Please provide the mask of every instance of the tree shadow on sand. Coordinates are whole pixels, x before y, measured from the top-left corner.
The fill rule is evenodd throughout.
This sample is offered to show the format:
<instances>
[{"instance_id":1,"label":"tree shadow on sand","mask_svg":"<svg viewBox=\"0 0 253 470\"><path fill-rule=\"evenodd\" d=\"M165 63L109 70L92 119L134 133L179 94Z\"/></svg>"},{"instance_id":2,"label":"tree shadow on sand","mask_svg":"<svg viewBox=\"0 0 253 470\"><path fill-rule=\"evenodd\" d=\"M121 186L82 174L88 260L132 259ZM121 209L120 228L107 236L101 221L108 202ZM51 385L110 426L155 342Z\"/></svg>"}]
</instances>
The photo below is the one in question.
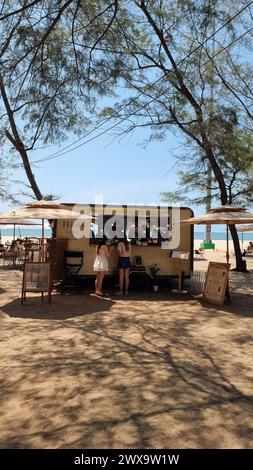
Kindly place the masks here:
<instances>
[{"instance_id":1,"label":"tree shadow on sand","mask_svg":"<svg viewBox=\"0 0 253 470\"><path fill-rule=\"evenodd\" d=\"M226 302L222 305L218 305L212 304L204 300L200 297L196 300L206 309L213 313L217 312L219 314L220 312L225 313L231 316L234 315L240 317L244 317L253 318L253 313L252 309L253 301L253 295L245 294L240 294L231 292L231 302L226 304Z\"/></svg>"},{"instance_id":2,"label":"tree shadow on sand","mask_svg":"<svg viewBox=\"0 0 253 470\"><path fill-rule=\"evenodd\" d=\"M127 297L96 298L89 295L53 295L51 304L41 302L40 296L29 294L27 304L21 305L17 298L0 307L12 320L1 322L0 337L1 350L0 399L3 405L0 409L0 447L7 448L230 448L251 448L253 441L252 415L253 411L252 364L249 355L252 326L252 317L245 313L239 297L233 298L232 305L216 306L198 301L188 296L181 297L160 291L158 295L151 292L131 294ZM11 285L16 298L15 285L21 285L18 276ZM243 313L240 318L236 317L238 311ZM252 296L248 296L249 302L252 306Z\"/></svg>"},{"instance_id":3,"label":"tree shadow on sand","mask_svg":"<svg viewBox=\"0 0 253 470\"><path fill-rule=\"evenodd\" d=\"M64 320L80 316L89 315L110 310L115 302L109 298L99 298L91 296L88 292L84 295L53 295L51 303L48 303L47 296L44 296L44 300L42 303L40 296L27 296L27 302L21 303L20 299L16 299L2 306L1 310L5 313L14 318L46 319L57 320Z\"/></svg>"},{"instance_id":4,"label":"tree shadow on sand","mask_svg":"<svg viewBox=\"0 0 253 470\"><path fill-rule=\"evenodd\" d=\"M19 297L0 307L2 311L11 317L17 318L64 320L84 315L88 315L110 310L115 303L121 301L122 305L134 302L145 310L145 306L152 302L156 304L158 300L160 302L169 301L173 303L183 303L187 300L191 300L191 296L187 294L184 296L172 295L165 289L158 293L148 292L132 292L127 296L116 296L115 291L110 291L107 297L97 297L87 290L83 291L83 295L77 294L63 295L57 294L53 294L51 303L48 303L48 297L44 294L44 300L42 303L40 294L37 295L27 294L27 301L22 304Z\"/></svg>"},{"instance_id":5,"label":"tree shadow on sand","mask_svg":"<svg viewBox=\"0 0 253 470\"><path fill-rule=\"evenodd\" d=\"M0 440L7 447L134 448L152 448L185 447L214 448L234 446L250 448L253 437L251 416L253 409L252 396L246 387L250 384L246 363L238 368L236 361L231 354L231 331L226 333L227 344L212 342L208 335L203 335L209 318L215 317L215 313L207 312L205 316L194 310L198 305L194 301L189 305L178 302L185 309L174 316L175 303L162 300L157 312L157 304L143 301L136 305L119 302L118 308L79 318L68 318L68 322L20 322L2 332L4 341L12 341L9 350L9 367L4 367L1 379L0 399L8 405L0 410L1 431ZM238 384L238 371L245 380ZM25 329L22 344L20 336ZM60 302L68 300L61 297Z\"/></svg>"}]
</instances>

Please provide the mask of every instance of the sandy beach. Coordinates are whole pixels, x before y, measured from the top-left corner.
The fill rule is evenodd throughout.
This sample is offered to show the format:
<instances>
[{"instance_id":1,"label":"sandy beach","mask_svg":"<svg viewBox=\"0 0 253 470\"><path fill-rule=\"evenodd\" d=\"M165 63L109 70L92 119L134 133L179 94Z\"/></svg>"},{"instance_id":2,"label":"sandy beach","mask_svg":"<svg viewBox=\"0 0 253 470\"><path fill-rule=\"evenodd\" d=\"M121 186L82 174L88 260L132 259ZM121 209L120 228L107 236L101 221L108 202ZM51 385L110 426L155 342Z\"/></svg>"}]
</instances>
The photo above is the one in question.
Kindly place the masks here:
<instances>
[{"instance_id":1,"label":"sandy beach","mask_svg":"<svg viewBox=\"0 0 253 470\"><path fill-rule=\"evenodd\" d=\"M206 269L209 261L226 262L226 252L227 242L224 240L215 240L215 250L205 250L204 257L207 262L199 261L198 257L195 258L195 269L199 270ZM229 239L229 261L231 265L232 270L235 266L235 258L233 242ZM249 267L249 269L253 268L252 262L253 258L251 255L245 258ZM200 246L201 240L194 240L194 250L198 250ZM243 244L243 247L241 243L240 244L241 248L247 248L249 241L245 240Z\"/></svg>"},{"instance_id":2,"label":"sandy beach","mask_svg":"<svg viewBox=\"0 0 253 470\"><path fill-rule=\"evenodd\" d=\"M0 448L245 448L253 448L253 340L252 333L253 311L253 256L247 260L250 273L231 273L231 285L232 303L219 306L209 304L188 294L180 296L174 295L166 289L159 292L130 293L129 297L118 298L113 291L108 298L100 299L91 296L88 290L82 295L53 295L51 304L41 302L38 296L30 294L26 305L20 305L21 272L0 265L1 405ZM206 259L195 261L195 270L205 270L209 260L225 260L225 247L219 244L219 250L204 253ZM235 258L231 252L231 263L233 268Z\"/></svg>"}]
</instances>

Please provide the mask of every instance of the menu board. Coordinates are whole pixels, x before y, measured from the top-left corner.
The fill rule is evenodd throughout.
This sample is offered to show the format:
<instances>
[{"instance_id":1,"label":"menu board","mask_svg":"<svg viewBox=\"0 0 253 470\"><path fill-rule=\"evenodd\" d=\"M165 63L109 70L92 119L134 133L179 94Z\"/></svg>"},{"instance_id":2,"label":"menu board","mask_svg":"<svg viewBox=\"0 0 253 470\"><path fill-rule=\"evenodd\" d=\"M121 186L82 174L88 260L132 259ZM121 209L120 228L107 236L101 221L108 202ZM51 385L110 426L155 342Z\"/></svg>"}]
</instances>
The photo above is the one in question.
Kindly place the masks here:
<instances>
[{"instance_id":1,"label":"menu board","mask_svg":"<svg viewBox=\"0 0 253 470\"><path fill-rule=\"evenodd\" d=\"M224 303L224 299L226 291L228 287L228 280L229 276L230 264L225 263L213 262L209 262L209 264L205 284L203 298L211 303L221 305Z\"/></svg>"},{"instance_id":2,"label":"menu board","mask_svg":"<svg viewBox=\"0 0 253 470\"><path fill-rule=\"evenodd\" d=\"M24 274L23 285L23 291L28 292L50 292L50 263L36 262L31 263L25 263L24 267L24 271L23 276Z\"/></svg>"}]
</instances>

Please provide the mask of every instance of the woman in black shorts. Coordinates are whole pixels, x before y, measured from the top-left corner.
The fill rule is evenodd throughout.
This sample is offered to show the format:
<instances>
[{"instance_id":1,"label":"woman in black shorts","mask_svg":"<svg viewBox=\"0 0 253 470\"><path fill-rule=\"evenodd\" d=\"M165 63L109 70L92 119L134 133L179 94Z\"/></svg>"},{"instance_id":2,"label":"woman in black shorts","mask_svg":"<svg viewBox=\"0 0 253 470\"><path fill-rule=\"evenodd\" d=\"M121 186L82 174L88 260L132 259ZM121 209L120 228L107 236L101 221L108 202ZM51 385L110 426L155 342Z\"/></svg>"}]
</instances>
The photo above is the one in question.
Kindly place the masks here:
<instances>
[{"instance_id":1,"label":"woman in black shorts","mask_svg":"<svg viewBox=\"0 0 253 470\"><path fill-rule=\"evenodd\" d=\"M118 244L119 258L118 262L119 276L119 284L120 290L118 294L121 295L123 294L124 286L124 280L125 282L125 292L126 296L128 294L129 280L129 272L131 265L130 257L131 255L131 245L126 239Z\"/></svg>"}]
</instances>

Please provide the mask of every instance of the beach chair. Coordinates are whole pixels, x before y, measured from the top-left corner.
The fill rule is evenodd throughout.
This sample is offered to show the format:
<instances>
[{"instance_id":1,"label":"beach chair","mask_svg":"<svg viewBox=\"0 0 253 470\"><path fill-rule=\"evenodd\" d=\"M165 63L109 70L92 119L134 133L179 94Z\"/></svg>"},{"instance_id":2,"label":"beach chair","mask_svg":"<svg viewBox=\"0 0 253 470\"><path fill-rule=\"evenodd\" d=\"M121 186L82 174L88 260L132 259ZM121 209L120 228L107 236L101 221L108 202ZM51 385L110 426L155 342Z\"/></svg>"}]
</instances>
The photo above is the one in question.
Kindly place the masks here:
<instances>
[{"instance_id":1,"label":"beach chair","mask_svg":"<svg viewBox=\"0 0 253 470\"><path fill-rule=\"evenodd\" d=\"M39 238L31 237L26 237L23 242L22 244L22 248L24 248L25 252L25 261L28 262L38 262L40 259L40 240Z\"/></svg>"},{"instance_id":2,"label":"beach chair","mask_svg":"<svg viewBox=\"0 0 253 470\"><path fill-rule=\"evenodd\" d=\"M0 243L0 257L3 257L4 255L4 251L5 253L6 249L4 245L5 244Z\"/></svg>"},{"instance_id":3,"label":"beach chair","mask_svg":"<svg viewBox=\"0 0 253 470\"><path fill-rule=\"evenodd\" d=\"M7 249L9 250L4 251L3 256L3 264L6 265L10 266L14 268L15 268L16 264L17 256L17 252L13 250Z\"/></svg>"},{"instance_id":4,"label":"beach chair","mask_svg":"<svg viewBox=\"0 0 253 470\"><path fill-rule=\"evenodd\" d=\"M80 291L80 285L78 281L78 277L77 276L80 270L83 265L83 251L64 251L64 264L65 278L62 282L59 287L60 292L63 294L67 291L75 289Z\"/></svg>"},{"instance_id":5,"label":"beach chair","mask_svg":"<svg viewBox=\"0 0 253 470\"><path fill-rule=\"evenodd\" d=\"M248 246L247 249L247 253L253 254L253 242L251 241L250 241Z\"/></svg>"},{"instance_id":6,"label":"beach chair","mask_svg":"<svg viewBox=\"0 0 253 470\"><path fill-rule=\"evenodd\" d=\"M246 250L245 248L242 253L242 256L246 256L248 254L253 254L253 242L251 241L250 241L248 246Z\"/></svg>"},{"instance_id":7,"label":"beach chair","mask_svg":"<svg viewBox=\"0 0 253 470\"><path fill-rule=\"evenodd\" d=\"M198 260L202 260L206 259L204 257L204 251L200 249L195 249L194 252L194 259Z\"/></svg>"}]
</instances>

